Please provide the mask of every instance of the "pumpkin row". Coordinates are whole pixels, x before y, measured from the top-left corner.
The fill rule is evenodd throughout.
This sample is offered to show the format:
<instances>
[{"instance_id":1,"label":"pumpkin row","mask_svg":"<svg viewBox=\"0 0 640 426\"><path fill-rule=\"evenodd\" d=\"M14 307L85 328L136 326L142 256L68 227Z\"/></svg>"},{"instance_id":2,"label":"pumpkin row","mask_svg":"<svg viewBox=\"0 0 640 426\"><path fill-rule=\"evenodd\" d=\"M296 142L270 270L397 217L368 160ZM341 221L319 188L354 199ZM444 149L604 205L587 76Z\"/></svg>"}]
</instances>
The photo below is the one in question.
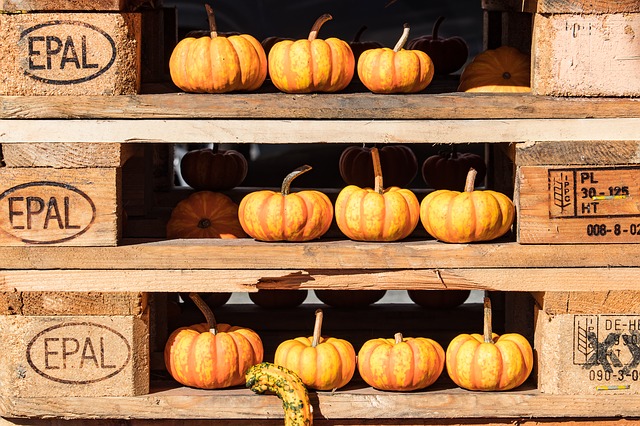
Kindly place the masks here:
<instances>
[{"instance_id":1,"label":"pumpkin row","mask_svg":"<svg viewBox=\"0 0 640 426\"><path fill-rule=\"evenodd\" d=\"M387 242L405 239L416 229L419 220L430 235L443 242L458 243L489 241L506 234L512 226L515 216L515 208L512 201L504 194L490 190L475 190L476 171L472 167L468 173L464 192L442 189L431 192L420 202L411 190L393 186L384 189L379 152L377 148L371 148L375 184L373 188L348 185L339 192L334 206L326 194L317 190L290 191L292 180L312 169L307 164L286 175L280 191L262 190L247 194L238 205L222 193L207 191L196 192L176 205L167 224L167 238L239 238L249 236L260 241L282 241L303 242L318 239L328 231L334 219L341 232L351 240Z\"/></svg>"},{"instance_id":2,"label":"pumpkin row","mask_svg":"<svg viewBox=\"0 0 640 426\"><path fill-rule=\"evenodd\" d=\"M432 45L437 44L437 29L441 21L437 22L431 39L414 39L405 50L404 45L409 41L410 25L405 23L400 38L393 48L367 44L355 55L350 43L335 37L319 39L318 34L322 26L333 17L325 13L315 21L306 40L272 39L267 52L263 44L250 34L225 35L218 32L213 9L205 4L209 23L209 34L201 37L186 37L175 46L169 61L169 69L173 83L183 91L197 93L224 93L238 91L254 91L260 88L268 76L276 88L285 93L337 92L345 89L356 75L366 88L375 93L417 93L425 89L431 82L438 68L427 51L432 53L444 72L451 66L441 48L433 49ZM512 47L504 46L478 54L462 73L458 91L486 91L525 92L530 90L530 65L528 56ZM459 67L465 63L468 50L464 41L454 40L448 43L453 52L462 51L465 57Z\"/></svg>"},{"instance_id":3,"label":"pumpkin row","mask_svg":"<svg viewBox=\"0 0 640 426\"><path fill-rule=\"evenodd\" d=\"M279 344L274 355L274 363L291 371L310 389L325 391L340 389L351 381L357 368L361 378L372 387L386 391L413 391L427 388L439 378L446 366L447 374L456 385L469 390L498 391L514 389L526 381L533 369L533 350L526 338L516 333L509 333L499 336L492 332L491 303L488 296L484 300L484 334L461 334L453 338L445 351L439 343L427 337L406 337L397 332L393 338L377 338L366 341L357 353L349 341L337 337L322 336L323 311L319 308L315 313L315 323L312 336L286 340ZM218 389L244 384L247 370L263 361L264 350L261 339L255 331L243 327L218 324L212 311L196 293L191 293L190 297L202 312L207 322L177 329L169 336L164 353L167 370L174 379L183 385L205 389Z\"/></svg>"}]
</instances>

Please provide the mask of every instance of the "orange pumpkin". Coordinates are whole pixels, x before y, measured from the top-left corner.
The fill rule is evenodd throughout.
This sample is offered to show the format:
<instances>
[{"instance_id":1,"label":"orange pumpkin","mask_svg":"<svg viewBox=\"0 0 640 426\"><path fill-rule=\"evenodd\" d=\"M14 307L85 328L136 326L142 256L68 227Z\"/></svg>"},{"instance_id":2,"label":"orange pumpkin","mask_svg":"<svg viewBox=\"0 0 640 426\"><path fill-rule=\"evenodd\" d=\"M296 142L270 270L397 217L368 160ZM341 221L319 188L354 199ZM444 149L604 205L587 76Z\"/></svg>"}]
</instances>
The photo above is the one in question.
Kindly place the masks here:
<instances>
[{"instance_id":1,"label":"orange pumpkin","mask_svg":"<svg viewBox=\"0 0 640 426\"><path fill-rule=\"evenodd\" d=\"M408 237L415 229L419 220L420 205L414 193L410 190L397 187L383 188L383 180L378 149L373 147L371 151L374 166L375 184L374 188L363 188L353 185L349 185L341 190L335 202L335 216L337 225L344 235L353 240L362 241L396 241Z\"/></svg>"},{"instance_id":2,"label":"orange pumpkin","mask_svg":"<svg viewBox=\"0 0 640 426\"><path fill-rule=\"evenodd\" d=\"M471 92L530 92L531 67L529 55L523 53L514 47L503 46L496 49L489 49L479 54L466 66L461 75L458 91Z\"/></svg>"},{"instance_id":3,"label":"orange pumpkin","mask_svg":"<svg viewBox=\"0 0 640 426\"><path fill-rule=\"evenodd\" d=\"M333 207L331 201L324 193L314 190L305 190L294 193L290 193L291 182L300 175L312 169L306 165L295 170L285 177L280 192L265 190L253 192L245 196L240 203L238 214L241 226L248 235L260 241L309 241L319 238L327 232L333 219Z\"/></svg>"},{"instance_id":4,"label":"orange pumpkin","mask_svg":"<svg viewBox=\"0 0 640 426\"><path fill-rule=\"evenodd\" d=\"M287 368L297 374L307 387L318 390L331 390L340 388L346 385L354 375L356 367L356 355L353 346L346 340L330 337L322 337L321 332L323 313L319 308L315 313L316 319L312 337L300 337L282 342L277 348L274 357L274 363Z\"/></svg>"},{"instance_id":5,"label":"orange pumpkin","mask_svg":"<svg viewBox=\"0 0 640 426\"><path fill-rule=\"evenodd\" d=\"M432 81L434 74L434 68L432 60L425 52L418 50L408 50L402 49L409 36L409 27L406 23L401 37L393 49L387 48L380 48L367 50L360 55L357 65L357 73L360 80L371 92L387 94L392 93L415 93L424 90Z\"/></svg>"},{"instance_id":6,"label":"orange pumpkin","mask_svg":"<svg viewBox=\"0 0 640 426\"><path fill-rule=\"evenodd\" d=\"M432 339L420 337L414 338L404 338L401 333L397 333L393 339L378 338L366 341L358 352L358 371L363 380L374 388L387 391L411 391L426 388L435 382L441 374L444 368L445 358L445 352L441 345Z\"/></svg>"},{"instance_id":7,"label":"orange pumpkin","mask_svg":"<svg viewBox=\"0 0 640 426\"><path fill-rule=\"evenodd\" d=\"M189 151L182 156L180 167L181 176L188 185L197 190L206 190L215 191L231 189L241 184L247 175L248 169L248 164L246 158L239 152L235 150L220 150L218 144L213 144L213 147L194 150Z\"/></svg>"},{"instance_id":8,"label":"orange pumpkin","mask_svg":"<svg viewBox=\"0 0 640 426\"><path fill-rule=\"evenodd\" d=\"M470 169L464 191L439 190L429 193L422 201L420 207L420 219L427 232L438 240L451 243L461 243L487 241L500 237L508 231L513 223L515 215L515 209L511 200L504 194L489 190L474 190L475 170Z\"/></svg>"},{"instance_id":9,"label":"orange pumpkin","mask_svg":"<svg viewBox=\"0 0 640 426\"><path fill-rule=\"evenodd\" d=\"M170 74L173 82L177 87L187 92L204 93L223 93L235 91L250 91L258 89L266 79L267 73L267 58L261 43L252 36L247 34L233 35L226 37L218 34L212 7L206 5L210 28L210 36L196 38L192 37L186 37L177 44L172 52L169 63Z\"/></svg>"},{"instance_id":10,"label":"orange pumpkin","mask_svg":"<svg viewBox=\"0 0 640 426\"><path fill-rule=\"evenodd\" d=\"M221 193L209 191L200 191L192 194L187 198L179 202L172 211L166 227L166 234L168 239L179 238L215 238L230 239L247 237L238 220L238 205L227 196Z\"/></svg>"},{"instance_id":11,"label":"orange pumpkin","mask_svg":"<svg viewBox=\"0 0 640 426\"><path fill-rule=\"evenodd\" d=\"M516 388L526 381L533 369L533 350L526 338L519 334L515 333L504 334L500 336L492 332L491 323L491 305L489 297L484 298L484 334L462 334L455 337L448 346L446 353L446 363L448 375L459 386L469 390L492 391L501 391Z\"/></svg>"},{"instance_id":12,"label":"orange pumpkin","mask_svg":"<svg viewBox=\"0 0 640 426\"><path fill-rule=\"evenodd\" d=\"M205 389L220 389L245 383L245 374L250 367L262 361L264 352L261 339L253 330L246 328L217 323L211 310L197 294L191 292L190 297L206 317L207 322L177 329L170 335L164 349L164 357L167 370L174 379L183 385Z\"/></svg>"},{"instance_id":13,"label":"orange pumpkin","mask_svg":"<svg viewBox=\"0 0 640 426\"><path fill-rule=\"evenodd\" d=\"M401 187L409 185L413 180L417 174L418 168L418 161L416 156L410 147L406 145L386 145L378 150L380 158L381 168L384 174L384 180L388 186L396 186ZM362 187L373 187L375 184L371 148L363 146L349 146L342 151L339 161L339 171L342 178L348 185L354 185Z\"/></svg>"},{"instance_id":14,"label":"orange pumpkin","mask_svg":"<svg viewBox=\"0 0 640 426\"><path fill-rule=\"evenodd\" d=\"M269 74L272 82L279 90L288 93L336 92L346 88L354 76L355 62L353 53L348 43L340 39L334 37L324 40L316 38L322 25L333 17L329 14L325 14L316 20L307 39L293 41L285 40L276 43L269 52L268 59Z\"/></svg>"},{"instance_id":15,"label":"orange pumpkin","mask_svg":"<svg viewBox=\"0 0 640 426\"><path fill-rule=\"evenodd\" d=\"M349 42L349 45L354 55L354 59L356 64L357 64L359 58L364 51L372 49L385 47L380 42L376 41L367 41L361 40L362 34L367 30L367 26L362 26L355 35L352 41Z\"/></svg>"}]
</instances>

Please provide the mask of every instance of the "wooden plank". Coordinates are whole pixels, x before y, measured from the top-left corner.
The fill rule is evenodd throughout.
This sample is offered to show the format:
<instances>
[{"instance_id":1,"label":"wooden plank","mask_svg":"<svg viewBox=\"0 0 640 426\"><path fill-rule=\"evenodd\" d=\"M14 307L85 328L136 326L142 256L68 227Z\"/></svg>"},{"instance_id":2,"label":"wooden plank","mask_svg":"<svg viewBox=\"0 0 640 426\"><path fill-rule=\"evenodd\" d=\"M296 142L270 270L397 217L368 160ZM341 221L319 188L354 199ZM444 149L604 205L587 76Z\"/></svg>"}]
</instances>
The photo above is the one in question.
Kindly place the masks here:
<instances>
[{"instance_id":1,"label":"wooden plank","mask_svg":"<svg viewBox=\"0 0 640 426\"><path fill-rule=\"evenodd\" d=\"M120 167L138 151L142 149L135 144L97 144L91 143L81 144L65 143L60 143L5 144L2 148L3 159L7 167L43 167L66 168L95 167Z\"/></svg>"},{"instance_id":2,"label":"wooden plank","mask_svg":"<svg viewBox=\"0 0 640 426\"><path fill-rule=\"evenodd\" d=\"M449 244L431 240L411 240L395 243L356 242L344 239L318 241L306 243L267 243L246 239L232 240L198 239L192 240L172 240L149 242L127 241L120 247L0 247L1 268L5 270L50 270L59 269L160 271L165 270L293 270L376 270L391 269L400 270L423 269L482 268L593 268L640 267L640 244L583 244L567 246L549 245L525 245L503 241L475 244Z\"/></svg>"},{"instance_id":3,"label":"wooden plank","mask_svg":"<svg viewBox=\"0 0 640 426\"><path fill-rule=\"evenodd\" d=\"M637 242L640 235L640 209L634 200L638 197L640 188L640 166L578 166L566 167L524 166L518 168L516 184L517 188L516 207L518 211L518 241L523 244L532 243L621 243Z\"/></svg>"},{"instance_id":4,"label":"wooden plank","mask_svg":"<svg viewBox=\"0 0 640 426\"><path fill-rule=\"evenodd\" d=\"M636 0L618 0L614 1L608 0L537 0L537 13L574 13L578 14L585 13L621 13L640 12L640 3Z\"/></svg>"},{"instance_id":5,"label":"wooden plank","mask_svg":"<svg viewBox=\"0 0 640 426\"><path fill-rule=\"evenodd\" d=\"M639 145L637 141L602 141L598 144L586 143L582 141L566 141L561 143L555 142L532 142L515 145L515 161L518 166L567 165L606 165L619 164L623 165L640 163Z\"/></svg>"},{"instance_id":6,"label":"wooden plank","mask_svg":"<svg viewBox=\"0 0 640 426\"><path fill-rule=\"evenodd\" d=\"M70 132L64 135L59 134L59 120L10 120L3 124L3 132L0 136L0 143L66 142L151 143L270 143L274 144L327 143L477 143L544 141L620 141L637 140L640 118L593 119L555 119L533 120L524 119L482 120L350 120L332 121L329 126L324 120L255 120L251 121L231 119L213 120L173 120L149 119L127 120L126 125L120 120L65 120L65 126Z\"/></svg>"},{"instance_id":7,"label":"wooden plank","mask_svg":"<svg viewBox=\"0 0 640 426\"><path fill-rule=\"evenodd\" d=\"M434 289L439 290L456 289L510 291L578 291L588 288L594 291L619 290L636 290L640 272L637 267L627 268L616 267L548 268L419 269L413 270L369 270L355 271L333 270L163 270L161 274L154 270L18 270L0 271L0 291L50 291L121 292L125 291L174 292L254 292L260 289L309 289L370 290L374 289L397 290L411 289L422 290Z\"/></svg>"},{"instance_id":8,"label":"wooden plank","mask_svg":"<svg viewBox=\"0 0 640 426\"><path fill-rule=\"evenodd\" d=\"M2 354L0 375L3 385L3 392L6 396L22 398L69 396L79 397L144 395L149 392L149 346L148 314L138 316L38 316L0 315L0 325L3 331L3 340L7 345Z\"/></svg>"},{"instance_id":9,"label":"wooden plank","mask_svg":"<svg viewBox=\"0 0 640 426\"><path fill-rule=\"evenodd\" d=\"M125 9L129 0L0 0L0 10L11 12L24 11L54 11L63 10L70 11L74 10L81 11L117 11Z\"/></svg>"},{"instance_id":10,"label":"wooden plank","mask_svg":"<svg viewBox=\"0 0 640 426\"><path fill-rule=\"evenodd\" d=\"M86 169L20 168L4 167L0 169L3 184L0 202L4 214L0 216L0 245L34 245L43 244L66 245L116 245L121 231L119 223L121 210L120 199L120 168Z\"/></svg>"},{"instance_id":11,"label":"wooden plank","mask_svg":"<svg viewBox=\"0 0 640 426\"><path fill-rule=\"evenodd\" d=\"M114 95L138 93L140 85L140 50L141 30L140 13L81 13L45 12L38 13L0 14L0 38L4 41L0 49L0 62L4 65L0 70L0 77L4 82L0 88L1 95Z\"/></svg>"},{"instance_id":12,"label":"wooden plank","mask_svg":"<svg viewBox=\"0 0 640 426\"><path fill-rule=\"evenodd\" d=\"M31 316L36 315L47 316L70 315L140 315L147 309L147 293L103 293L67 292L63 293L49 292L0 292L0 315L16 315Z\"/></svg>"},{"instance_id":13,"label":"wooden plank","mask_svg":"<svg viewBox=\"0 0 640 426\"><path fill-rule=\"evenodd\" d=\"M182 119L240 118L257 119L360 119L365 120L382 119L386 120L407 119L465 119L600 118L617 118L640 117L640 99L614 98L595 98L591 99L536 96L529 94L488 94L454 93L398 95L377 95L369 93L346 93L293 95L268 93L200 94L170 93L108 97L98 96L74 96L72 100L65 97L0 97L0 119L59 119L121 119L125 117L135 119L171 118Z\"/></svg>"},{"instance_id":14,"label":"wooden plank","mask_svg":"<svg viewBox=\"0 0 640 426\"><path fill-rule=\"evenodd\" d=\"M540 95L571 96L638 96L640 92L640 75L637 71L640 66L640 58L635 37L640 31L640 13L618 13L614 14L537 14L534 19L532 63L532 93ZM627 78L616 78L624 74Z\"/></svg>"},{"instance_id":15,"label":"wooden plank","mask_svg":"<svg viewBox=\"0 0 640 426\"><path fill-rule=\"evenodd\" d=\"M596 412L599 417L640 416L639 397L632 395L619 395L604 402L601 395L587 395L579 397L563 395L546 395L529 389L506 392L469 392L461 389L445 388L428 388L424 391L405 393L382 392L366 387L353 387L333 392L310 392L315 415L319 419L366 419L379 421L391 417L395 419L426 419L441 418L460 419L505 418L553 418L557 420L581 417ZM0 403L4 417L24 417L63 416L67 419L97 418L156 419L211 419L240 420L249 418L256 419L282 419L282 402L274 395L254 395L249 390L240 388L218 391L202 391L184 388L164 389L152 389L151 395L134 397L92 398L72 398L61 396L54 398L1 398Z\"/></svg>"},{"instance_id":16,"label":"wooden plank","mask_svg":"<svg viewBox=\"0 0 640 426\"><path fill-rule=\"evenodd\" d=\"M541 392L553 394L596 395L607 395L640 394L640 389L637 384L639 373L637 356L639 340L640 316L637 311L640 292L603 292L599 293L583 292L581 293L545 293L542 297L538 296L539 304L536 315L535 345L538 349L538 385ZM567 300L565 307L558 306L563 299Z\"/></svg>"}]
</instances>

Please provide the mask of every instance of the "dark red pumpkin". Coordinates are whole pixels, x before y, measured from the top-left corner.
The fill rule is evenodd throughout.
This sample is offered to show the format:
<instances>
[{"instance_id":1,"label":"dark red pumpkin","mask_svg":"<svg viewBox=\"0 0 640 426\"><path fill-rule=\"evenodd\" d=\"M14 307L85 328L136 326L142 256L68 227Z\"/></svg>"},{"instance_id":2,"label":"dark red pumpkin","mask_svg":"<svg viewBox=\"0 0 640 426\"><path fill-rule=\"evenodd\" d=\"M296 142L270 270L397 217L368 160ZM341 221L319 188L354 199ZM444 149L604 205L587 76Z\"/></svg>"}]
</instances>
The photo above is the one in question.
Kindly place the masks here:
<instances>
[{"instance_id":1,"label":"dark red pumpkin","mask_svg":"<svg viewBox=\"0 0 640 426\"><path fill-rule=\"evenodd\" d=\"M356 34L353 40L349 42L349 44L353 52L356 64L358 63L358 59L363 52L367 50L377 48L381 48L385 46L377 41L362 41L361 38L362 35L367 28L367 26L362 26Z\"/></svg>"},{"instance_id":2,"label":"dark red pumpkin","mask_svg":"<svg viewBox=\"0 0 640 426\"><path fill-rule=\"evenodd\" d=\"M486 174L486 165L482 156L472 153L458 153L456 145L452 145L450 149L428 157L423 163L421 171L423 179L427 185L437 189L445 189L457 191L462 191L465 187L466 178L470 168L477 170L476 182L482 182Z\"/></svg>"},{"instance_id":3,"label":"dark red pumpkin","mask_svg":"<svg viewBox=\"0 0 640 426\"><path fill-rule=\"evenodd\" d=\"M454 308L464 303L468 298L470 294L470 290L408 290L407 292L410 299L416 304L423 307L434 309L449 309Z\"/></svg>"},{"instance_id":4,"label":"dark red pumpkin","mask_svg":"<svg viewBox=\"0 0 640 426\"><path fill-rule=\"evenodd\" d=\"M340 308L347 308L366 307L380 300L386 294L386 290L315 290L315 294L320 301L330 306Z\"/></svg>"},{"instance_id":5,"label":"dark red pumpkin","mask_svg":"<svg viewBox=\"0 0 640 426\"><path fill-rule=\"evenodd\" d=\"M445 18L441 15L436 21L433 27L431 35L427 35L416 38L408 42L406 48L408 50L420 50L428 54L433 61L436 75L448 75L460 69L466 63L469 53L468 45L462 37L457 36L445 38L439 37L438 33L440 25Z\"/></svg>"},{"instance_id":6,"label":"dark red pumpkin","mask_svg":"<svg viewBox=\"0 0 640 426\"><path fill-rule=\"evenodd\" d=\"M249 297L254 304L266 309L279 309L296 307L303 303L308 294L308 290L266 290L262 289L255 292L248 293Z\"/></svg>"},{"instance_id":7,"label":"dark red pumpkin","mask_svg":"<svg viewBox=\"0 0 640 426\"><path fill-rule=\"evenodd\" d=\"M197 190L203 190L218 191L231 189L241 184L244 180L248 171L248 164L246 159L240 152L233 150L225 150L219 149L218 145L214 143L213 147L194 150L188 152L182 157L180 167L181 176L188 185Z\"/></svg>"},{"instance_id":8,"label":"dark red pumpkin","mask_svg":"<svg viewBox=\"0 0 640 426\"><path fill-rule=\"evenodd\" d=\"M418 170L418 161L411 148L405 145L387 145L378 149L385 187L406 187L414 180ZM372 188L375 184L371 148L362 146L350 146L343 151L339 160L339 171L342 178L348 185L355 185L362 188Z\"/></svg>"}]
</instances>

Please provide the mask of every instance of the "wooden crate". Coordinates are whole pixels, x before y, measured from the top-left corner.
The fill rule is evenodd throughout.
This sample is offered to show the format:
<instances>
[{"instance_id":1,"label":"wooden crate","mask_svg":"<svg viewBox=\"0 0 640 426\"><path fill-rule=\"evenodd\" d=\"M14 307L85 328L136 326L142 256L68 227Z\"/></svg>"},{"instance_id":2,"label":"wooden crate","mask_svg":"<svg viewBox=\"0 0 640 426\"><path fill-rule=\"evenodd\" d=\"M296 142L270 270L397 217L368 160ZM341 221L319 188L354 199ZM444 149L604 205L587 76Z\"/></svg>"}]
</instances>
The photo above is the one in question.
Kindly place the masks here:
<instances>
[{"instance_id":1,"label":"wooden crate","mask_svg":"<svg viewBox=\"0 0 640 426\"><path fill-rule=\"evenodd\" d=\"M612 2L593 2L580 0L554 2L546 1L538 2L537 13L534 18L532 64L532 93L540 95L569 96L638 96L640 92L640 59L638 55L636 35L640 32L640 3L632 1Z\"/></svg>"},{"instance_id":2,"label":"wooden crate","mask_svg":"<svg viewBox=\"0 0 640 426\"><path fill-rule=\"evenodd\" d=\"M1 95L118 95L138 93L140 88L141 18L139 13L102 13L44 12L40 13L0 14L0 36L3 41L0 51L0 78L3 82L0 91Z\"/></svg>"},{"instance_id":3,"label":"wooden crate","mask_svg":"<svg viewBox=\"0 0 640 426\"><path fill-rule=\"evenodd\" d=\"M637 142L628 141L616 143L606 142L590 144L572 143L559 144L549 143L531 143L516 148L517 175L516 180L516 205L518 213L517 238L519 243L631 243L640 241L640 208L637 202L640 183L640 167L635 157Z\"/></svg>"},{"instance_id":4,"label":"wooden crate","mask_svg":"<svg viewBox=\"0 0 640 426\"><path fill-rule=\"evenodd\" d=\"M51 293L47 294L3 293L0 299L3 303L0 318L0 327L6 347L2 354L2 366L0 370L0 379L3 384L2 395L21 398L67 395L79 397L120 396L131 396L145 394L149 392L149 321L145 294L129 294L123 293L103 294Z\"/></svg>"},{"instance_id":5,"label":"wooden crate","mask_svg":"<svg viewBox=\"0 0 640 426\"><path fill-rule=\"evenodd\" d=\"M546 293L537 295L535 345L537 358L538 388L542 393L582 395L640 395L640 292L585 292L581 293Z\"/></svg>"}]
</instances>

